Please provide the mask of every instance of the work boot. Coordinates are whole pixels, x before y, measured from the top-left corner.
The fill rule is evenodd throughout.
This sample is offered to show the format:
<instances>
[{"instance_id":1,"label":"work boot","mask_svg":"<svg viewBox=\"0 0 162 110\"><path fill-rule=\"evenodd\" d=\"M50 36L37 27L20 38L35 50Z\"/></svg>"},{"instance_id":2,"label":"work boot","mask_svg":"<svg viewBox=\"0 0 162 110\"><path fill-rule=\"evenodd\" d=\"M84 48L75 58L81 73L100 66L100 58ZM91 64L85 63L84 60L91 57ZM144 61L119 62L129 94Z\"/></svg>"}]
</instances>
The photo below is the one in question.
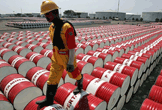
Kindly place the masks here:
<instances>
[{"instance_id":1,"label":"work boot","mask_svg":"<svg viewBox=\"0 0 162 110\"><path fill-rule=\"evenodd\" d=\"M38 104L40 108L45 107L43 106L48 106L53 104L54 97L56 93L57 89L57 86L59 85L48 85L47 83L46 97L45 99L41 101L37 101L36 104Z\"/></svg>"},{"instance_id":2,"label":"work boot","mask_svg":"<svg viewBox=\"0 0 162 110\"><path fill-rule=\"evenodd\" d=\"M73 92L74 94L75 95L79 93L81 93L81 91L83 87L82 82L83 84L83 75L81 73L82 78L79 80L77 80L77 86L74 90Z\"/></svg>"}]
</instances>

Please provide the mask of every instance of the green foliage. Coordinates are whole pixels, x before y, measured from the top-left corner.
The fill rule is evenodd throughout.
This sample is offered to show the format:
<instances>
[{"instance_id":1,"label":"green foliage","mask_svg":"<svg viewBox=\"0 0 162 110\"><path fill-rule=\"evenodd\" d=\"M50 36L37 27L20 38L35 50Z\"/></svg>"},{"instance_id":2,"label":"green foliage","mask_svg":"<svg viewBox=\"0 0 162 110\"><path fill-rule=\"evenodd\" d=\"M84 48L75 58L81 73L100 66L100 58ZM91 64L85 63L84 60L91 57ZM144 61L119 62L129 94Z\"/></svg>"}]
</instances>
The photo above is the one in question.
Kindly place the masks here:
<instances>
[{"instance_id":1,"label":"green foliage","mask_svg":"<svg viewBox=\"0 0 162 110\"><path fill-rule=\"evenodd\" d=\"M143 18L140 18L140 21L143 21Z\"/></svg>"},{"instance_id":2,"label":"green foliage","mask_svg":"<svg viewBox=\"0 0 162 110\"><path fill-rule=\"evenodd\" d=\"M159 18L157 18L156 17L155 22L159 22Z\"/></svg>"},{"instance_id":3,"label":"green foliage","mask_svg":"<svg viewBox=\"0 0 162 110\"><path fill-rule=\"evenodd\" d=\"M70 18L74 16L75 14L76 13L72 10L67 10L63 12L63 13L67 15L68 18Z\"/></svg>"},{"instance_id":4,"label":"green foliage","mask_svg":"<svg viewBox=\"0 0 162 110\"><path fill-rule=\"evenodd\" d=\"M139 21L137 17L136 20L137 21Z\"/></svg>"},{"instance_id":5,"label":"green foliage","mask_svg":"<svg viewBox=\"0 0 162 110\"><path fill-rule=\"evenodd\" d=\"M41 15L37 15L37 17L41 17Z\"/></svg>"},{"instance_id":6,"label":"green foliage","mask_svg":"<svg viewBox=\"0 0 162 110\"><path fill-rule=\"evenodd\" d=\"M160 22L162 22L162 18L161 17Z\"/></svg>"}]
</instances>

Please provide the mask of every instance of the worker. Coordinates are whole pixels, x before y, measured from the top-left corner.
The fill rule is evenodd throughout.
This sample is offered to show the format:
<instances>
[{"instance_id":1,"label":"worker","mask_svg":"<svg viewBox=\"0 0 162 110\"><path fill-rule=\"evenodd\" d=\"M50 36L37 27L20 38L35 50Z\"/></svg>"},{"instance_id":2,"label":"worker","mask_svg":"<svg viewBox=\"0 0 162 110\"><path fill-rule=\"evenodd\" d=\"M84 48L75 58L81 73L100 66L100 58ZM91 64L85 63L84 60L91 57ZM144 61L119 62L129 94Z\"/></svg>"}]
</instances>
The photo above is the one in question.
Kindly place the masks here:
<instances>
[{"instance_id":1,"label":"worker","mask_svg":"<svg viewBox=\"0 0 162 110\"><path fill-rule=\"evenodd\" d=\"M46 96L45 100L41 101L37 101L36 104L38 104L40 108L45 107L43 106L48 106L53 104L54 97L56 93L58 85L63 73L64 69L66 70L70 78L76 79L77 81L77 86L73 92L74 94L75 95L81 92L82 90L83 75L81 74L76 62L75 49L76 45L75 40L76 33L75 29L71 23L67 21L60 19L59 14L59 8L54 2L50 0L45 0L47 1L43 1L41 5L41 14L44 14L48 22L52 22L52 23L49 28L49 33L51 40L53 44L53 54L51 58L51 65L49 77L47 81L47 85Z\"/></svg>"}]
</instances>

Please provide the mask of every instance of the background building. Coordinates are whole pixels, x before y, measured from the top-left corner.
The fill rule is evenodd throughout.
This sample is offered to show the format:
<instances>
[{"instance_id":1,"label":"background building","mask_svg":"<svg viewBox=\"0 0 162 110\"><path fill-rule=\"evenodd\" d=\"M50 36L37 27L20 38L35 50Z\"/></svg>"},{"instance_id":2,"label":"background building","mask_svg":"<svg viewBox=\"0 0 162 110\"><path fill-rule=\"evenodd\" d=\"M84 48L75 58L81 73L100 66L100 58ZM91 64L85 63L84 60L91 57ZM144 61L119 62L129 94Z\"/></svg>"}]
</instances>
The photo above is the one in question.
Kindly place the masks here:
<instances>
[{"instance_id":1,"label":"background building","mask_svg":"<svg viewBox=\"0 0 162 110\"><path fill-rule=\"evenodd\" d=\"M155 21L158 17L159 21L162 17L162 11L160 10L156 12L142 12L142 17L144 21Z\"/></svg>"},{"instance_id":2,"label":"background building","mask_svg":"<svg viewBox=\"0 0 162 110\"><path fill-rule=\"evenodd\" d=\"M64 16L66 18L87 18L88 17L88 13L86 12L77 11L69 10L65 10L64 13L63 17Z\"/></svg>"},{"instance_id":3,"label":"background building","mask_svg":"<svg viewBox=\"0 0 162 110\"><path fill-rule=\"evenodd\" d=\"M131 13L126 13L126 20L132 20L134 17L134 20L138 19L139 21L141 17L141 15L139 15Z\"/></svg>"},{"instance_id":4,"label":"background building","mask_svg":"<svg viewBox=\"0 0 162 110\"><path fill-rule=\"evenodd\" d=\"M118 16L119 20L124 20L124 19L126 15L126 13L122 12L117 12L110 10L106 11L100 12L96 12L96 18L103 19L108 19L117 18Z\"/></svg>"},{"instance_id":5,"label":"background building","mask_svg":"<svg viewBox=\"0 0 162 110\"><path fill-rule=\"evenodd\" d=\"M90 13L92 14L89 14L90 19L91 18L95 18L96 14Z\"/></svg>"}]
</instances>

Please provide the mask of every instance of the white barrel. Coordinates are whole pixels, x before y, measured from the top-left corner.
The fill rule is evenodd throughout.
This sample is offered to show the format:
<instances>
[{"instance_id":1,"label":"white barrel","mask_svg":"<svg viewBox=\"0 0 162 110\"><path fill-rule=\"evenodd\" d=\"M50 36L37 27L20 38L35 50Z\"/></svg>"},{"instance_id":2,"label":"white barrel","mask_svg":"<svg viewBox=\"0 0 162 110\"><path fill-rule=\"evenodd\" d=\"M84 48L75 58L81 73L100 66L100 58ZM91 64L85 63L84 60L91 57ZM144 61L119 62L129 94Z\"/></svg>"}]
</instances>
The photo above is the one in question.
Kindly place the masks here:
<instances>
[{"instance_id":1,"label":"white barrel","mask_svg":"<svg viewBox=\"0 0 162 110\"><path fill-rule=\"evenodd\" d=\"M15 55L11 57L10 57L8 61L9 63L10 65L11 63L11 67L12 66L17 70L19 74L22 74L25 78L27 71L36 66L34 63L24 57L23 57L19 55Z\"/></svg>"},{"instance_id":2,"label":"white barrel","mask_svg":"<svg viewBox=\"0 0 162 110\"><path fill-rule=\"evenodd\" d=\"M43 50L43 47L36 45L32 44L28 44L26 45L25 46L25 47L33 51L34 52L40 53L41 50Z\"/></svg>"},{"instance_id":3,"label":"white barrel","mask_svg":"<svg viewBox=\"0 0 162 110\"><path fill-rule=\"evenodd\" d=\"M81 74L88 73L86 74L91 74L91 72L92 72L94 67L93 66L92 64L87 62L76 59L77 65L81 73Z\"/></svg>"},{"instance_id":4,"label":"white barrel","mask_svg":"<svg viewBox=\"0 0 162 110\"><path fill-rule=\"evenodd\" d=\"M26 56L26 58L33 62L38 66L43 67L41 68L46 68L51 61L51 59L45 56L35 52L29 52Z\"/></svg>"},{"instance_id":5,"label":"white barrel","mask_svg":"<svg viewBox=\"0 0 162 110\"><path fill-rule=\"evenodd\" d=\"M77 59L87 62L91 63L93 66L95 68L99 66L99 67L103 67L103 60L100 58L88 55L82 54L78 54L76 57Z\"/></svg>"},{"instance_id":6,"label":"white barrel","mask_svg":"<svg viewBox=\"0 0 162 110\"><path fill-rule=\"evenodd\" d=\"M27 79L26 78L19 74L13 74L6 76L1 82L1 88L6 97L7 97L14 106L15 109L18 110L23 110L28 103L35 98L42 95L42 91Z\"/></svg>"},{"instance_id":7,"label":"white barrel","mask_svg":"<svg viewBox=\"0 0 162 110\"><path fill-rule=\"evenodd\" d=\"M12 74L17 73L17 70L14 68L7 62L1 59L0 60L0 72L1 70L0 77L0 83L2 79L8 75Z\"/></svg>"},{"instance_id":8,"label":"white barrel","mask_svg":"<svg viewBox=\"0 0 162 110\"><path fill-rule=\"evenodd\" d=\"M8 62L8 60L11 56L15 55L19 55L17 53L7 48L0 48L0 55L4 60Z\"/></svg>"},{"instance_id":9,"label":"white barrel","mask_svg":"<svg viewBox=\"0 0 162 110\"><path fill-rule=\"evenodd\" d=\"M33 51L25 47L21 46L15 46L11 49L20 55L24 57L30 52L31 52Z\"/></svg>"},{"instance_id":10,"label":"white barrel","mask_svg":"<svg viewBox=\"0 0 162 110\"><path fill-rule=\"evenodd\" d=\"M14 110L13 106L4 95L0 90L0 110Z\"/></svg>"},{"instance_id":11,"label":"white barrel","mask_svg":"<svg viewBox=\"0 0 162 110\"><path fill-rule=\"evenodd\" d=\"M135 87L131 86L128 90L126 94L125 93L126 97L126 102L127 104L130 100L133 94L133 88Z\"/></svg>"}]
</instances>

